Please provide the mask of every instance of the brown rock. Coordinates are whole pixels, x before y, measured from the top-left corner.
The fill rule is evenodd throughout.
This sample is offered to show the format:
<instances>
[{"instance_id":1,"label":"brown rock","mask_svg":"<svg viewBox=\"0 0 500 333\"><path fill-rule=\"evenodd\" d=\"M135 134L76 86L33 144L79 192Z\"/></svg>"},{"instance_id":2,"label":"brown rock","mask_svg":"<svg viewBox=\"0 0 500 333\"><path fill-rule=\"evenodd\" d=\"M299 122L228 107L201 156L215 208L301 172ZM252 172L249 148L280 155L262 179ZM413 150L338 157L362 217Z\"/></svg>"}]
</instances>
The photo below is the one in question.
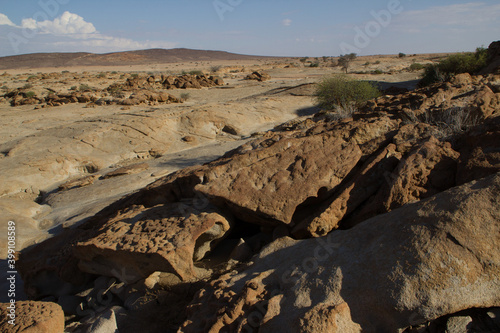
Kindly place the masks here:
<instances>
[{"instance_id":1,"label":"brown rock","mask_svg":"<svg viewBox=\"0 0 500 333\"><path fill-rule=\"evenodd\" d=\"M271 79L271 76L268 74L264 72L260 71L256 71L251 74L250 74L245 78L248 80L256 80L262 82Z\"/></svg>"},{"instance_id":2,"label":"brown rock","mask_svg":"<svg viewBox=\"0 0 500 333\"><path fill-rule=\"evenodd\" d=\"M12 304L8 303L0 303L0 310L1 314L0 325L0 331L7 333L16 333L20 332L27 333L64 333L65 323L64 314L62 309L58 304L47 302L19 301L15 303L15 325L11 325L8 321L12 319L8 316L11 312L8 308Z\"/></svg>"},{"instance_id":3,"label":"brown rock","mask_svg":"<svg viewBox=\"0 0 500 333\"><path fill-rule=\"evenodd\" d=\"M461 154L458 165L456 179L458 185L466 183L473 180L479 179L500 171L500 153L499 148L500 136L500 118L497 117L477 128L474 132L467 134L460 150Z\"/></svg>"},{"instance_id":4,"label":"brown rock","mask_svg":"<svg viewBox=\"0 0 500 333\"><path fill-rule=\"evenodd\" d=\"M80 178L79 178L65 182L64 184L60 185L58 189L61 191L68 190L74 188L76 188L88 186L94 183L99 177L98 175L92 175Z\"/></svg>"},{"instance_id":5,"label":"brown rock","mask_svg":"<svg viewBox=\"0 0 500 333\"><path fill-rule=\"evenodd\" d=\"M214 209L207 208L201 212L190 206L180 203L172 203L151 207L133 206L108 220L86 240L78 243L75 249L75 256L80 259L79 268L84 271L90 273L116 277L128 283L134 282L147 277L155 272L173 273L184 281L199 278L203 272L197 271L193 262L201 260L226 233L230 226L228 220L221 215Z\"/></svg>"},{"instance_id":6,"label":"brown rock","mask_svg":"<svg viewBox=\"0 0 500 333\"><path fill-rule=\"evenodd\" d=\"M451 148L451 144L440 142L436 139L432 137L424 143L401 162L393 175L389 178L391 190L389 196L384 205L389 210L396 208L413 201L420 200L455 186L455 179L456 175L457 161L460 155Z\"/></svg>"},{"instance_id":7,"label":"brown rock","mask_svg":"<svg viewBox=\"0 0 500 333\"><path fill-rule=\"evenodd\" d=\"M488 48L488 58L487 60L488 64L485 68L480 71L480 74L484 74L495 73L500 74L500 41L495 41L490 44Z\"/></svg>"},{"instance_id":8,"label":"brown rock","mask_svg":"<svg viewBox=\"0 0 500 333\"><path fill-rule=\"evenodd\" d=\"M102 179L106 179L121 176L127 175L134 174L147 170L150 166L146 163L139 163L141 164L136 164L119 168L115 170L108 173L101 177Z\"/></svg>"},{"instance_id":9,"label":"brown rock","mask_svg":"<svg viewBox=\"0 0 500 333\"><path fill-rule=\"evenodd\" d=\"M321 207L311 216L307 218L294 228L293 232L294 236L301 238L319 237L324 236L333 230L338 228L340 222L346 215L350 214L375 193L379 190L384 181L383 175L392 172L401 158L401 155L396 152L396 146L391 144L384 149L365 164L358 174L333 196L334 199L329 201Z\"/></svg>"},{"instance_id":10,"label":"brown rock","mask_svg":"<svg viewBox=\"0 0 500 333\"><path fill-rule=\"evenodd\" d=\"M178 332L224 331L239 332L281 332L284 326L290 332L397 332L465 309L497 307L500 303L500 254L494 244L500 243L500 173L479 181L470 183L439 194L415 204L406 205L389 213L371 219L350 230L334 232L323 238L298 241L283 237L265 248L248 268L222 276L200 291L188 308L188 318Z\"/></svg>"},{"instance_id":11,"label":"brown rock","mask_svg":"<svg viewBox=\"0 0 500 333\"><path fill-rule=\"evenodd\" d=\"M315 198L331 190L341 182L354 167L361 157L361 151L356 144L346 142L330 133L323 133L302 138L281 138L281 134L276 134L273 138L265 140L271 143L266 149L257 149L241 155L236 155L226 163L212 167L205 174L203 183L196 186L196 190L209 197L217 205L226 204L236 217L248 222L268 225L289 224L298 206L311 197Z\"/></svg>"}]
</instances>

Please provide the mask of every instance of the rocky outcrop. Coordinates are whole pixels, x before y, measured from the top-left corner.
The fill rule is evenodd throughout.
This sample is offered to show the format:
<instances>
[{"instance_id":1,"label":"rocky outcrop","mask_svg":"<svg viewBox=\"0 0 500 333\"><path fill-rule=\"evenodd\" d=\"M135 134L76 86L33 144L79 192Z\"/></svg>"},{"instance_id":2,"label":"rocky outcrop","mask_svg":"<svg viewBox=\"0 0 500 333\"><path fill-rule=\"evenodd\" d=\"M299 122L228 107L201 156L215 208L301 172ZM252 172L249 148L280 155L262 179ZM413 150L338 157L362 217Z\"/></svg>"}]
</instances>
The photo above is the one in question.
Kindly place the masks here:
<instances>
[{"instance_id":1,"label":"rocky outcrop","mask_svg":"<svg viewBox=\"0 0 500 333\"><path fill-rule=\"evenodd\" d=\"M199 89L224 85L224 82L221 77L202 74L197 75L189 74L177 75L179 76L167 75L159 75L155 76L153 75L146 77L140 76L136 76L127 79L124 85L114 85L107 90L115 90L119 87L121 90L140 89Z\"/></svg>"},{"instance_id":2,"label":"rocky outcrop","mask_svg":"<svg viewBox=\"0 0 500 333\"><path fill-rule=\"evenodd\" d=\"M52 107L75 103L86 103L90 106L99 105L127 105L181 103L182 101L174 96L167 93L161 90L168 89L199 89L225 85L223 79L217 76L199 75L191 75L187 74L179 76L151 76L147 77L137 76L129 77L125 83L116 83L112 84L107 88L102 90L88 87L88 85L79 87L79 91L73 91L69 93L56 92L50 89L48 94L44 97L39 97L35 93L24 88L15 89L3 95L3 97L10 101L12 107L38 104L37 108Z\"/></svg>"},{"instance_id":3,"label":"rocky outcrop","mask_svg":"<svg viewBox=\"0 0 500 333\"><path fill-rule=\"evenodd\" d=\"M64 321L64 315L63 311L59 305L54 303L46 302L20 301L15 302L15 311L10 311L11 303L1 303L0 306L1 317L0 322L0 331L7 333L15 333L19 332L28 333L63 333L65 328ZM14 316L8 316L13 313L14 313Z\"/></svg>"},{"instance_id":4,"label":"rocky outcrop","mask_svg":"<svg viewBox=\"0 0 500 333\"><path fill-rule=\"evenodd\" d=\"M479 72L481 73L479 74L487 74L491 73L500 74L500 41L495 41L490 44L488 48L488 53L487 66Z\"/></svg>"},{"instance_id":5,"label":"rocky outcrop","mask_svg":"<svg viewBox=\"0 0 500 333\"><path fill-rule=\"evenodd\" d=\"M254 71L254 72L250 74L245 77L246 80L255 80L261 82L263 82L271 79L271 76L265 72L261 71Z\"/></svg>"},{"instance_id":6,"label":"rocky outcrop","mask_svg":"<svg viewBox=\"0 0 500 333\"><path fill-rule=\"evenodd\" d=\"M352 229L333 233L323 238L299 241L283 237L265 248L247 269L222 276L201 291L188 309L189 316L179 332L221 331L244 332L257 330L261 332L279 332L284 327L293 332L394 332L473 307L490 307L500 305L500 256L493 244L500 242L500 173L477 182L473 182L436 195L418 203L407 205L388 214L373 218Z\"/></svg>"},{"instance_id":7,"label":"rocky outcrop","mask_svg":"<svg viewBox=\"0 0 500 333\"><path fill-rule=\"evenodd\" d=\"M417 118L421 121L432 121L449 125L453 121L465 121L456 125L464 127L471 122L479 123L478 120L498 115L500 104L500 95L492 90L493 83L498 81L498 75L474 76L466 73L457 75L449 82L436 84L400 95L389 96L388 95L380 97L375 100L368 103L365 112L384 112L399 113L403 116L405 115L410 118Z\"/></svg>"},{"instance_id":8,"label":"rocky outcrop","mask_svg":"<svg viewBox=\"0 0 500 333\"><path fill-rule=\"evenodd\" d=\"M128 283L132 283L147 277L156 271L173 274L184 281L198 279L203 275L203 271L196 271L193 262L201 260L224 236L230 228L229 221L214 210L206 208L203 212L184 204L178 203L148 207L138 206L122 212L115 217L107 221L88 238L77 243L75 247L75 257L80 260L78 266L83 272L107 276L114 276Z\"/></svg>"},{"instance_id":9,"label":"rocky outcrop","mask_svg":"<svg viewBox=\"0 0 500 333\"><path fill-rule=\"evenodd\" d=\"M222 165L213 167L205 173L203 183L197 186L195 190L204 194L214 202L227 205L236 217L251 223L256 223L275 226L281 223L290 224L297 207L310 197L322 196L322 191L329 192L343 180L357 164L362 155L361 151L358 146L335 137L333 133L324 133L303 138L288 138L277 135L267 139L268 146L264 149L256 149L244 154L234 156L232 160Z\"/></svg>"}]
</instances>

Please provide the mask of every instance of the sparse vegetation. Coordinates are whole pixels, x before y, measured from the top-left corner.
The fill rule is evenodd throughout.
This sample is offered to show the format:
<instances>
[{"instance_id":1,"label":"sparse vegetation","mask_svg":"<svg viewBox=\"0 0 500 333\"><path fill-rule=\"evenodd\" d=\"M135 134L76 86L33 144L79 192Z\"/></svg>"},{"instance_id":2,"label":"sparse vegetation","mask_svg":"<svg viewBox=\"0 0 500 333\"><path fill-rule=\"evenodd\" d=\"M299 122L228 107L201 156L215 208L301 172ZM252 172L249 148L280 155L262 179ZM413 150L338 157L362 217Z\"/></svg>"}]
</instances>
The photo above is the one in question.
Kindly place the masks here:
<instances>
[{"instance_id":1,"label":"sparse vegetation","mask_svg":"<svg viewBox=\"0 0 500 333\"><path fill-rule=\"evenodd\" d=\"M377 65L381 63L381 62L382 61L378 60L373 63L376 65Z\"/></svg>"},{"instance_id":2,"label":"sparse vegetation","mask_svg":"<svg viewBox=\"0 0 500 333\"><path fill-rule=\"evenodd\" d=\"M223 66L217 65L212 66L210 67L210 71L211 73L215 73L219 72L222 67Z\"/></svg>"},{"instance_id":3,"label":"sparse vegetation","mask_svg":"<svg viewBox=\"0 0 500 333\"><path fill-rule=\"evenodd\" d=\"M106 78L107 77L106 73L102 72L98 74L97 77L98 78Z\"/></svg>"},{"instance_id":4,"label":"sparse vegetation","mask_svg":"<svg viewBox=\"0 0 500 333\"><path fill-rule=\"evenodd\" d=\"M27 98L32 98L36 96L36 93L32 91L31 91L24 93L24 97Z\"/></svg>"},{"instance_id":5,"label":"sparse vegetation","mask_svg":"<svg viewBox=\"0 0 500 333\"><path fill-rule=\"evenodd\" d=\"M418 71L423 69L426 67L422 64L418 63L413 63L409 66L409 70L413 72L414 71Z\"/></svg>"},{"instance_id":6,"label":"sparse vegetation","mask_svg":"<svg viewBox=\"0 0 500 333\"><path fill-rule=\"evenodd\" d=\"M93 91L94 89L87 84L81 84L79 87L79 91L85 92L86 91Z\"/></svg>"},{"instance_id":7,"label":"sparse vegetation","mask_svg":"<svg viewBox=\"0 0 500 333\"><path fill-rule=\"evenodd\" d=\"M405 53L400 52L398 55L399 58L403 58L407 56Z\"/></svg>"},{"instance_id":8,"label":"sparse vegetation","mask_svg":"<svg viewBox=\"0 0 500 333\"><path fill-rule=\"evenodd\" d=\"M426 123L437 127L438 131L435 135L446 140L455 135L465 133L471 128L480 124L482 119L471 108L463 107L453 107L448 109L428 111L418 116L410 115L410 122L414 123L419 122Z\"/></svg>"},{"instance_id":9,"label":"sparse vegetation","mask_svg":"<svg viewBox=\"0 0 500 333\"><path fill-rule=\"evenodd\" d=\"M300 62L304 63L310 58L308 57L304 57L300 59Z\"/></svg>"},{"instance_id":10,"label":"sparse vegetation","mask_svg":"<svg viewBox=\"0 0 500 333\"><path fill-rule=\"evenodd\" d=\"M319 62L311 62L309 66L310 67L319 67L320 63L319 65Z\"/></svg>"},{"instance_id":11,"label":"sparse vegetation","mask_svg":"<svg viewBox=\"0 0 500 333\"><path fill-rule=\"evenodd\" d=\"M32 84L28 83L21 87L21 89L27 90L25 89L30 89L34 86Z\"/></svg>"},{"instance_id":12,"label":"sparse vegetation","mask_svg":"<svg viewBox=\"0 0 500 333\"><path fill-rule=\"evenodd\" d=\"M71 86L69 90L74 91L75 91L79 88L76 86L72 86L72 88Z\"/></svg>"},{"instance_id":13,"label":"sparse vegetation","mask_svg":"<svg viewBox=\"0 0 500 333\"><path fill-rule=\"evenodd\" d=\"M184 69L181 73L181 75L203 75L203 72L200 70L192 70L188 72L187 73Z\"/></svg>"},{"instance_id":14,"label":"sparse vegetation","mask_svg":"<svg viewBox=\"0 0 500 333\"><path fill-rule=\"evenodd\" d=\"M190 93L182 93L180 96L180 97L183 101L187 101L190 97Z\"/></svg>"},{"instance_id":15,"label":"sparse vegetation","mask_svg":"<svg viewBox=\"0 0 500 333\"><path fill-rule=\"evenodd\" d=\"M0 89L4 91L8 91L10 89L5 85L0 88Z\"/></svg>"},{"instance_id":16,"label":"sparse vegetation","mask_svg":"<svg viewBox=\"0 0 500 333\"><path fill-rule=\"evenodd\" d=\"M28 83L30 81L36 80L34 79L37 79L37 76L35 75L30 75L27 79Z\"/></svg>"},{"instance_id":17,"label":"sparse vegetation","mask_svg":"<svg viewBox=\"0 0 500 333\"><path fill-rule=\"evenodd\" d=\"M384 72L378 69L373 71L370 73L377 75L383 74Z\"/></svg>"},{"instance_id":18,"label":"sparse vegetation","mask_svg":"<svg viewBox=\"0 0 500 333\"><path fill-rule=\"evenodd\" d=\"M487 50L484 48L477 48L475 53L470 52L451 55L435 64L428 65L425 70L419 85L422 86L426 86L433 83L446 81L457 74L466 73L475 74L486 65L487 57Z\"/></svg>"},{"instance_id":19,"label":"sparse vegetation","mask_svg":"<svg viewBox=\"0 0 500 333\"><path fill-rule=\"evenodd\" d=\"M320 107L327 109L336 109L340 107L345 110L351 108L351 106L360 107L365 104L368 100L378 97L380 93L377 87L371 83L366 81L360 81L350 78L346 75L338 75L324 78L317 86L316 95L317 101Z\"/></svg>"},{"instance_id":20,"label":"sparse vegetation","mask_svg":"<svg viewBox=\"0 0 500 333\"><path fill-rule=\"evenodd\" d=\"M190 70L192 71L188 72L188 74L193 75L203 75L203 72L200 70Z\"/></svg>"},{"instance_id":21,"label":"sparse vegetation","mask_svg":"<svg viewBox=\"0 0 500 333\"><path fill-rule=\"evenodd\" d=\"M109 94L114 97L117 98L124 98L125 96L124 92L122 90L119 86L115 85L108 88L108 90Z\"/></svg>"},{"instance_id":22,"label":"sparse vegetation","mask_svg":"<svg viewBox=\"0 0 500 333\"><path fill-rule=\"evenodd\" d=\"M347 75L348 69L349 67L351 62L356 59L357 56L356 53L351 53L349 54L343 55L342 54L338 60L338 65L342 67L345 71Z\"/></svg>"}]
</instances>

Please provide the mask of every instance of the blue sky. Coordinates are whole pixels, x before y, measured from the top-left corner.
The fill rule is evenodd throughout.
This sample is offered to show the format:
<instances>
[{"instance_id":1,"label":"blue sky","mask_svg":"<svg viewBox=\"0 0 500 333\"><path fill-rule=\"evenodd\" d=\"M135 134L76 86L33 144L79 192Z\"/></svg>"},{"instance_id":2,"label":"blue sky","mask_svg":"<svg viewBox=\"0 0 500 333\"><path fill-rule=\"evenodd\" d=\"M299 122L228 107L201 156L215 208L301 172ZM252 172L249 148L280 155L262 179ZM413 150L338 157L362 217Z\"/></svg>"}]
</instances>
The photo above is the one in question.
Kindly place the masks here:
<instances>
[{"instance_id":1,"label":"blue sky","mask_svg":"<svg viewBox=\"0 0 500 333\"><path fill-rule=\"evenodd\" d=\"M39 52L73 52L82 51L100 53L138 49L183 47L187 48L217 50L246 54L282 56L335 56L352 51L361 55L380 54L468 51L500 39L500 1L414 0L301 1L295 0L178 0L172 1L150 0L137 1L125 0L24 0L18 1L0 0L0 56Z\"/></svg>"}]
</instances>

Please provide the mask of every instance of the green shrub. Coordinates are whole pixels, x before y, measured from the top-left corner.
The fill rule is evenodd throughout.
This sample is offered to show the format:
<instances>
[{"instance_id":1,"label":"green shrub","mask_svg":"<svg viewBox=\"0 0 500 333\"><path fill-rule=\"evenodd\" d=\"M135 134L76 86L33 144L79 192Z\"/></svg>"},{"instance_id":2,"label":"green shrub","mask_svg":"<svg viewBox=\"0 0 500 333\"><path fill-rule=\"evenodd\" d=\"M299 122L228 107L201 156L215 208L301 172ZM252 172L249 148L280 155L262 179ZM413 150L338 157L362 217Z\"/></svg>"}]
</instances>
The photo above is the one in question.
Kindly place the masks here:
<instances>
[{"instance_id":1,"label":"green shrub","mask_svg":"<svg viewBox=\"0 0 500 333\"><path fill-rule=\"evenodd\" d=\"M365 62L363 66L369 66L371 64L368 60L367 62Z\"/></svg>"},{"instance_id":2,"label":"green shrub","mask_svg":"<svg viewBox=\"0 0 500 333\"><path fill-rule=\"evenodd\" d=\"M25 85L20 88L22 89L29 89L33 87L33 85L28 83L29 84L25 84Z\"/></svg>"},{"instance_id":3,"label":"green shrub","mask_svg":"<svg viewBox=\"0 0 500 333\"><path fill-rule=\"evenodd\" d=\"M310 66L308 67L319 67L320 63L319 65L319 62L313 62L315 63L310 63Z\"/></svg>"},{"instance_id":4,"label":"green shrub","mask_svg":"<svg viewBox=\"0 0 500 333\"><path fill-rule=\"evenodd\" d=\"M424 86L434 83L448 80L452 77L457 74L465 73L474 74L486 66L487 58L487 49L483 48L477 48L475 53L470 52L451 55L442 60L437 64L432 64L426 67L419 85Z\"/></svg>"},{"instance_id":5,"label":"green shrub","mask_svg":"<svg viewBox=\"0 0 500 333\"><path fill-rule=\"evenodd\" d=\"M308 57L304 57L299 60L303 63L304 63L310 58Z\"/></svg>"},{"instance_id":6,"label":"green shrub","mask_svg":"<svg viewBox=\"0 0 500 333\"><path fill-rule=\"evenodd\" d=\"M32 91L31 91L24 93L24 97L27 98L32 98L36 96L36 93Z\"/></svg>"},{"instance_id":7,"label":"green shrub","mask_svg":"<svg viewBox=\"0 0 500 333\"><path fill-rule=\"evenodd\" d=\"M352 79L345 75L337 75L330 77L326 77L317 85L316 94L315 94L319 105L323 108L332 109L339 107L347 108L352 105L359 107L369 100L378 97L380 93L376 86L369 82L365 81L359 81Z\"/></svg>"},{"instance_id":8,"label":"green shrub","mask_svg":"<svg viewBox=\"0 0 500 333\"><path fill-rule=\"evenodd\" d=\"M79 87L79 91L83 91L81 92L88 91L93 91L94 89L87 84L81 84Z\"/></svg>"},{"instance_id":9,"label":"green shrub","mask_svg":"<svg viewBox=\"0 0 500 333\"><path fill-rule=\"evenodd\" d=\"M71 86L69 90L74 91L78 90L77 89L77 86L72 86L72 88Z\"/></svg>"},{"instance_id":10,"label":"green shrub","mask_svg":"<svg viewBox=\"0 0 500 333\"><path fill-rule=\"evenodd\" d=\"M407 56L405 53L400 52L398 55L399 58L403 58Z\"/></svg>"},{"instance_id":11,"label":"green shrub","mask_svg":"<svg viewBox=\"0 0 500 333\"><path fill-rule=\"evenodd\" d=\"M190 94L188 93L182 93L180 96L181 99L185 101L186 101L190 98Z\"/></svg>"},{"instance_id":12,"label":"green shrub","mask_svg":"<svg viewBox=\"0 0 500 333\"><path fill-rule=\"evenodd\" d=\"M384 73L384 72L378 69L373 71L372 70L372 74L379 75Z\"/></svg>"},{"instance_id":13,"label":"green shrub","mask_svg":"<svg viewBox=\"0 0 500 333\"><path fill-rule=\"evenodd\" d=\"M190 70L192 71L188 72L188 74L193 75L203 75L203 72L200 70Z\"/></svg>"},{"instance_id":14,"label":"green shrub","mask_svg":"<svg viewBox=\"0 0 500 333\"><path fill-rule=\"evenodd\" d=\"M98 74L97 77L98 78L106 78L107 74L106 76L106 73L102 72Z\"/></svg>"},{"instance_id":15,"label":"green shrub","mask_svg":"<svg viewBox=\"0 0 500 333\"><path fill-rule=\"evenodd\" d=\"M382 61L378 60L373 63L376 65L377 65L381 63L381 62Z\"/></svg>"},{"instance_id":16,"label":"green shrub","mask_svg":"<svg viewBox=\"0 0 500 333\"><path fill-rule=\"evenodd\" d=\"M412 71L417 71L421 70L425 68L425 66L419 63L413 63L409 66L409 70Z\"/></svg>"}]
</instances>

